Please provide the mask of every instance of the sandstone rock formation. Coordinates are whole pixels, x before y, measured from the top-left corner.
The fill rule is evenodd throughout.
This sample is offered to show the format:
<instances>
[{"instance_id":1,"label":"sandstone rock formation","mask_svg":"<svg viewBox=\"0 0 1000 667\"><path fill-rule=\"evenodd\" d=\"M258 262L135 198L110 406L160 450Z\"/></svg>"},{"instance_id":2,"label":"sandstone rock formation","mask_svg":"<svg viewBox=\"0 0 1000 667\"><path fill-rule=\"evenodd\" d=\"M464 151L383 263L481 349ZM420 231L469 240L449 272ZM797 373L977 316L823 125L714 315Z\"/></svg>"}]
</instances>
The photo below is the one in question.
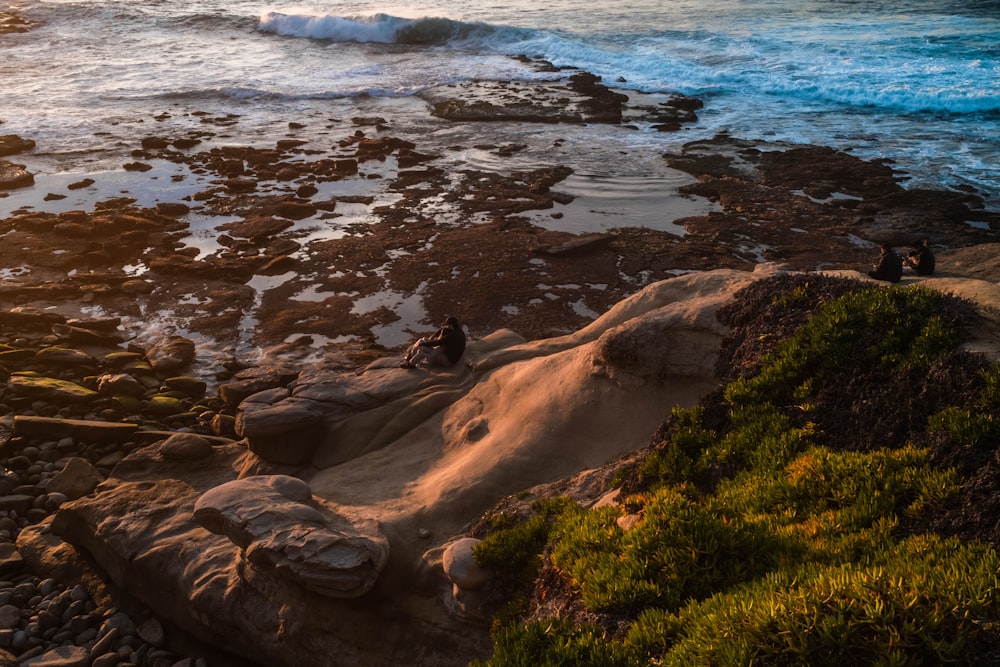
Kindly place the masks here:
<instances>
[{"instance_id":1,"label":"sandstone rock formation","mask_svg":"<svg viewBox=\"0 0 1000 667\"><path fill-rule=\"evenodd\" d=\"M757 276L746 272L722 270L684 276L650 286L584 329L567 336L530 343L503 331L471 344L460 366L440 372L399 368L393 358L375 362L359 372L307 372L296 377L259 373L258 391L240 401L237 425L243 441L204 448L178 445L178 435L130 453L92 495L62 504L52 530L96 557L116 583L133 592L160 615L206 640L221 643L267 665L348 664L352 656L370 664L466 664L488 641L482 627L459 650L435 651L436 637L469 632L458 615L475 609L469 576L456 588L441 567L442 545L449 543L501 496L602 464L645 444L671 404L691 404L715 385L714 362L724 330L713 314L734 289ZM376 635L386 632L400 639L396 644ZM175 454L192 450L190 460ZM332 656L317 664L316 655Z\"/></svg>"},{"instance_id":2,"label":"sandstone rock formation","mask_svg":"<svg viewBox=\"0 0 1000 667\"><path fill-rule=\"evenodd\" d=\"M373 521L366 526L354 526L331 511L323 512L322 506L314 502L308 485L298 478L282 475L251 477L226 483L207 491L195 502L194 517L205 529L230 539L250 563L269 569L308 590L332 597L357 597L370 590L388 559L388 545Z\"/></svg>"}]
</instances>

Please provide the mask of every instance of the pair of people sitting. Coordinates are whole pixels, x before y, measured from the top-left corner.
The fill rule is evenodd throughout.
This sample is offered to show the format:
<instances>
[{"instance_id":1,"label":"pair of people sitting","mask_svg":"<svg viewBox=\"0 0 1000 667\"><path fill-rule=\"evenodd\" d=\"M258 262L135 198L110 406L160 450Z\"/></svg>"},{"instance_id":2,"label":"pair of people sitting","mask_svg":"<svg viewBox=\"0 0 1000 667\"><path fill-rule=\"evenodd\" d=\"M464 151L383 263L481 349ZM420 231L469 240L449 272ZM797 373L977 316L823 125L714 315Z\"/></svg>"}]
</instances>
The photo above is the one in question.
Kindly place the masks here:
<instances>
[{"instance_id":1,"label":"pair of people sitting","mask_svg":"<svg viewBox=\"0 0 1000 667\"><path fill-rule=\"evenodd\" d=\"M900 257L889 244L881 244L880 249L880 256L872 271L867 272L869 276L876 279L896 283L901 279L904 266L909 266L919 275L925 276L933 274L935 269L935 258L926 241L922 240L913 244L911 252L904 258Z\"/></svg>"},{"instance_id":2,"label":"pair of people sitting","mask_svg":"<svg viewBox=\"0 0 1000 667\"><path fill-rule=\"evenodd\" d=\"M449 367L453 365L461 358L466 346L466 336L459 321L454 316L448 316L440 328L432 335L420 338L408 350L400 364L404 368L414 368L419 366L436 367Z\"/></svg>"}]
</instances>

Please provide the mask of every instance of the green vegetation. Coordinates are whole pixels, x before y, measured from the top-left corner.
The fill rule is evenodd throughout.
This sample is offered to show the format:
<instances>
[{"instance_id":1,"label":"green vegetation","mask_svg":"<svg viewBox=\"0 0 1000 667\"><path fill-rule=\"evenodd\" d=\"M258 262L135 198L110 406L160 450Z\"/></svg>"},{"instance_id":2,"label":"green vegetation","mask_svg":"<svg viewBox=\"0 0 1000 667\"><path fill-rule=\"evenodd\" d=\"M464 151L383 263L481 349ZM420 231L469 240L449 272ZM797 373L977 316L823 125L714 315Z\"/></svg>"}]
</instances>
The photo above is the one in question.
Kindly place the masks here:
<instances>
[{"instance_id":1,"label":"green vegetation","mask_svg":"<svg viewBox=\"0 0 1000 667\"><path fill-rule=\"evenodd\" d=\"M527 521L508 526L509 520L505 515L494 520L494 526L501 528L475 547L474 554L477 562L493 571L496 582L503 588L511 591L526 580L534 577L541 564L540 554L548 539L552 526L553 518L562 511L576 506L566 498L555 499L536 501L532 506L534 513Z\"/></svg>"},{"instance_id":2,"label":"green vegetation","mask_svg":"<svg viewBox=\"0 0 1000 667\"><path fill-rule=\"evenodd\" d=\"M983 371L981 375L983 388L975 404L970 407L949 406L930 416L928 430L932 434L939 434L949 438L961 446L973 448L986 447L994 450L1000 441L1000 421L995 416L1000 406L1000 365Z\"/></svg>"},{"instance_id":3,"label":"green vegetation","mask_svg":"<svg viewBox=\"0 0 1000 667\"><path fill-rule=\"evenodd\" d=\"M573 618L547 619L521 600L520 615L499 614L494 625L494 654L485 666L593 665L597 666L798 664L845 665L995 664L1000 652L1000 559L992 544L915 529L962 493L963 480L954 468L937 462L947 448L996 449L1000 426L993 417L1000 404L1000 367L984 368L975 376L972 405L963 399L927 408L903 396L900 411L924 416L898 440L875 447L837 440L837 420L829 417L828 402L851 405L840 393L862 391L883 409L900 387L886 379L922 377L949 367L962 334L954 300L921 288L855 288L836 298L816 299L811 285L774 286L766 308L802 311L804 322L719 392L716 405L674 410L648 457L632 469L618 471L624 493L620 504L587 510L565 499L536 505L530 520L492 532L477 554L507 590L526 591L541 570L545 579L561 578L582 611ZM851 379L860 369L868 384ZM547 593L536 583L536 597Z\"/></svg>"}]
</instances>

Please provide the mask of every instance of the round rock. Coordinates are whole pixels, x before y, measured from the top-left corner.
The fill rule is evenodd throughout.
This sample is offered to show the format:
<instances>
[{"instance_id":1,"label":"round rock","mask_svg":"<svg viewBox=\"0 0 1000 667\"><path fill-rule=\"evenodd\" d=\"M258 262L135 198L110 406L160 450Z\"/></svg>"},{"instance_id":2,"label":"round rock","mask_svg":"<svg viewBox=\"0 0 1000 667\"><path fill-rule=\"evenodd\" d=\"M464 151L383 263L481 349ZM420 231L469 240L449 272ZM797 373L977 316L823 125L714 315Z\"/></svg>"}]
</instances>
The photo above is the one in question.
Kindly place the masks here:
<instances>
[{"instance_id":1,"label":"round rock","mask_svg":"<svg viewBox=\"0 0 1000 667\"><path fill-rule=\"evenodd\" d=\"M490 577L489 573L477 563L473 554L473 547L482 540L466 537L455 541L448 546L442 555L442 566L449 579L456 585L465 590L477 590L486 585Z\"/></svg>"},{"instance_id":2,"label":"round rock","mask_svg":"<svg viewBox=\"0 0 1000 667\"><path fill-rule=\"evenodd\" d=\"M197 434L178 432L168 437L161 447L161 453L164 458L176 460L199 460L211 456L213 448L210 442Z\"/></svg>"}]
</instances>

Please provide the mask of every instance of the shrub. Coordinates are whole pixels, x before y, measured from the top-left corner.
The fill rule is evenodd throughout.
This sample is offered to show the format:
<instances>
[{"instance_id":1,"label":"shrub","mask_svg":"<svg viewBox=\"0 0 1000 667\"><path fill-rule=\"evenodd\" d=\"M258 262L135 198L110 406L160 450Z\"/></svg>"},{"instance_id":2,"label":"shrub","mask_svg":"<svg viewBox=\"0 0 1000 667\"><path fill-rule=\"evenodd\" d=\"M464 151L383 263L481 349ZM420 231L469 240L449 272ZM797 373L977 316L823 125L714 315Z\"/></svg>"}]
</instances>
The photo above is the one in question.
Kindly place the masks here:
<instances>
[{"instance_id":1,"label":"shrub","mask_svg":"<svg viewBox=\"0 0 1000 667\"><path fill-rule=\"evenodd\" d=\"M496 633L496 652L490 665L803 664L817 665L992 664L1000 652L1000 559L990 545L916 532L929 524L930 512L964 488L955 469L937 467L942 447L931 450L908 444L928 442L923 432L926 416L938 410L927 426L932 433L977 449L990 460L999 435L1000 365L982 372L980 399L969 405L978 365L950 358L966 313L954 300L920 288L852 288L846 295L828 281L799 282L791 293L766 300L763 288L752 294L772 312L796 311L781 323L787 334L819 293L822 303L811 318L754 363L741 359L741 367L758 369L731 382L702 407L673 411L652 454L634 469L639 482L619 506L587 511L573 505L548 516L546 538L550 563L573 584L587 610L574 612L590 624L536 620L526 625L505 624ZM848 427L838 422L881 419L883 411L890 415L867 441L855 435L869 424ZM937 384L917 400L899 391L930 374ZM743 354L758 348L761 337L745 337L735 349ZM851 435L851 443L832 442L829 432ZM624 510L635 513L627 528L618 526ZM957 377L961 392L941 390ZM593 624L619 629L611 636ZM851 403L863 392L863 410ZM753 314L744 308L738 315L744 322ZM541 552L536 541L526 552Z\"/></svg>"},{"instance_id":2,"label":"shrub","mask_svg":"<svg viewBox=\"0 0 1000 667\"><path fill-rule=\"evenodd\" d=\"M522 627L507 625L493 630L494 654L487 662L473 661L469 667L639 667L646 663L638 661L634 653L630 654L620 643L609 638L603 631L588 625L575 626L572 622L553 619L528 623Z\"/></svg>"},{"instance_id":3,"label":"shrub","mask_svg":"<svg viewBox=\"0 0 1000 667\"><path fill-rule=\"evenodd\" d=\"M1000 441L1000 421L995 416L1000 404L1000 365L996 365L983 371L980 375L983 387L977 405L970 407L949 406L929 417L927 430L929 434L947 437L959 446L972 448L985 447L994 450Z\"/></svg>"},{"instance_id":4,"label":"shrub","mask_svg":"<svg viewBox=\"0 0 1000 667\"><path fill-rule=\"evenodd\" d=\"M957 342L956 333L937 312L943 298L938 292L918 287L867 288L850 293L824 305L792 336L762 358L760 371L754 376L732 384L727 389L727 400L736 403L771 403L784 405L809 393L805 389L818 378L835 371L875 365L887 368L895 366L926 368L933 361L953 350Z\"/></svg>"},{"instance_id":5,"label":"shrub","mask_svg":"<svg viewBox=\"0 0 1000 667\"><path fill-rule=\"evenodd\" d=\"M719 485L715 501L735 515L773 514L790 523L823 516L841 532L869 528L882 518L890 518L899 513L916 516L958 491L958 478L953 470L941 470L930 465L930 451L912 447L872 452L834 452L824 448L815 447L797 457L780 471L747 473Z\"/></svg>"},{"instance_id":6,"label":"shrub","mask_svg":"<svg viewBox=\"0 0 1000 667\"><path fill-rule=\"evenodd\" d=\"M567 497L536 501L531 505L535 513L526 521L518 524L506 525L492 533L474 547L473 554L478 564L491 570L494 581L498 587L510 594L522 588L534 578L541 564L541 554L547 542L554 517L561 513L577 506Z\"/></svg>"},{"instance_id":7,"label":"shrub","mask_svg":"<svg viewBox=\"0 0 1000 667\"><path fill-rule=\"evenodd\" d=\"M811 423L801 429L793 428L788 417L774 406L766 402L735 402L729 412L732 428L716 445L705 452L713 464L735 463L742 467L754 469L778 469L810 445L810 438L813 432ZM726 391L727 397L733 395Z\"/></svg>"},{"instance_id":8,"label":"shrub","mask_svg":"<svg viewBox=\"0 0 1000 667\"><path fill-rule=\"evenodd\" d=\"M1000 609L1000 595L996 583L1000 560L992 548L924 535L906 540L866 563L825 566L810 564L773 573L757 581L688 606L674 614L652 609L638 618L627 634L624 645L647 657L655 657L662 665L725 664L891 665L896 664L941 664L967 661L970 644L984 639L995 646L995 630L982 621L996 619Z\"/></svg>"},{"instance_id":9,"label":"shrub","mask_svg":"<svg viewBox=\"0 0 1000 667\"><path fill-rule=\"evenodd\" d=\"M670 433L666 442L645 459L639 467L638 474L640 481L679 482L694 480L704 475L706 466L703 452L710 448L717 439L717 433L703 426L703 408L698 406L688 409L676 407L671 412L672 421Z\"/></svg>"},{"instance_id":10,"label":"shrub","mask_svg":"<svg viewBox=\"0 0 1000 667\"><path fill-rule=\"evenodd\" d=\"M690 598L700 598L759 574L773 563L773 555L779 550L765 532L742 523L674 488L664 487L650 494L629 499L629 504L641 504L641 518L629 530L621 530L616 521L622 510L610 507L561 515L553 533L552 563L570 576L579 589L584 602L591 610L635 613L648 606L676 608Z\"/></svg>"}]
</instances>

